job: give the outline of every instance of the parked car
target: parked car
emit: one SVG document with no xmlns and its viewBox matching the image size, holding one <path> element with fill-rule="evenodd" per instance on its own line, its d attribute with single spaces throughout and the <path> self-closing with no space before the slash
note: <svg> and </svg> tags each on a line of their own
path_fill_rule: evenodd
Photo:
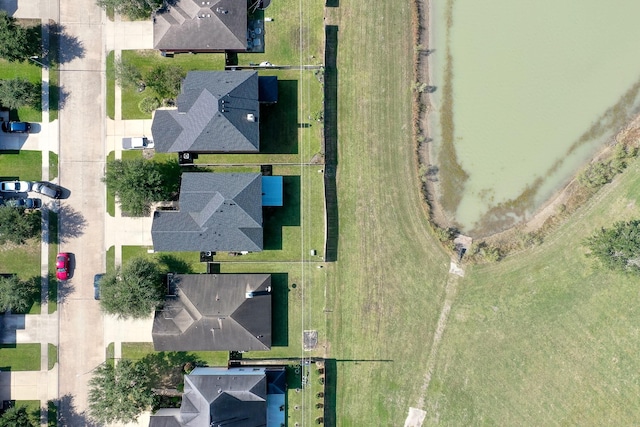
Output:
<svg viewBox="0 0 640 427">
<path fill-rule="evenodd" d="M 41 208 L 42 204 L 41 199 L 35 198 L 23 198 L 19 199 L 5 199 L 3 203 L 7 206 L 18 207 L 23 207 L 27 209 L 37 209 Z"/>
<path fill-rule="evenodd" d="M 154 148 L 154 143 L 145 137 L 126 137 L 122 139 L 122 147 L 124 150 L 141 149 L 150 148 Z"/>
<path fill-rule="evenodd" d="M 31 129 L 31 124 L 26 122 L 11 121 L 7 122 L 2 122 L 2 127 L 1 125 L 3 131 L 9 133 L 29 133 Z"/>
<path fill-rule="evenodd" d="M 5 192 L 26 192 L 30 191 L 32 187 L 32 183 L 27 181 L 2 181 L 0 184 L 0 191 Z"/>
<path fill-rule="evenodd" d="M 100 282 L 104 274 L 96 274 L 94 277 L 93 288 L 94 286 L 94 299 L 99 301 L 100 297 Z"/>
<path fill-rule="evenodd" d="M 69 277 L 69 273 L 70 257 L 69 253 L 58 253 L 56 260 L 56 275 L 59 280 L 67 280 Z"/>
<path fill-rule="evenodd" d="M 56 185 L 49 182 L 43 182 L 37 182 L 32 185 L 31 191 L 41 194 L 45 195 L 52 198 L 56 198 L 56 199 L 61 197 L 61 189 Z"/>
</svg>

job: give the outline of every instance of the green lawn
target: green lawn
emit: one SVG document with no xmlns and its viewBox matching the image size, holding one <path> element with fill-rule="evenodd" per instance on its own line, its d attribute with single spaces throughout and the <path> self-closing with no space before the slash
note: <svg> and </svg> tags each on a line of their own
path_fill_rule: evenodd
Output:
<svg viewBox="0 0 640 427">
<path fill-rule="evenodd" d="M 139 343 L 123 342 L 121 347 L 122 353 L 122 358 L 133 360 L 139 360 L 150 354 L 163 353 L 154 351 L 153 343 Z M 220 351 L 216 352 L 212 351 L 194 351 L 190 352 L 169 352 L 184 355 L 191 355 L 196 357 L 208 366 L 227 366 L 228 358 L 228 352 Z"/>
<path fill-rule="evenodd" d="M 18 152 L 9 152 L 3 153 L 0 157 L 0 176 L 4 179 L 10 178 L 23 180 L 34 181 L 41 180 L 42 176 L 42 155 L 40 151 L 32 151 L 22 150 Z"/>
<path fill-rule="evenodd" d="M 162 57 L 159 51 L 153 50 L 141 51 L 122 51 L 122 60 L 136 65 L 141 72 L 143 76 L 156 66 L 163 64 L 181 66 L 185 71 L 196 70 L 224 70 L 224 54 L 183 54 L 177 55 L 173 58 Z M 139 102 L 146 97 L 154 97 L 159 98 L 157 94 L 151 88 L 147 88 L 140 93 L 135 87 L 126 87 L 122 89 L 122 119 L 147 119 L 152 118 L 150 114 L 143 113 L 138 107 Z M 109 85 L 106 90 L 111 91 L 111 87 Z"/>
<path fill-rule="evenodd" d="M 415 161 L 415 145 L 411 132 L 411 88 L 413 60 L 409 3 L 387 2 L 340 2 L 340 8 L 327 9 L 327 22 L 337 25 L 338 42 L 337 51 L 338 92 L 337 96 L 339 149 L 337 178 L 338 192 L 339 236 L 337 262 L 327 265 L 327 283 L 326 298 L 305 302 L 305 308 L 326 320 L 329 345 L 327 355 L 334 360 L 337 370 L 336 386 L 337 426 L 403 425 L 410 406 L 418 405 L 436 324 L 444 297 L 444 287 L 448 279 L 449 260 L 431 234 L 421 199 Z"/>
<path fill-rule="evenodd" d="M 41 283 L 40 262 L 41 248 L 40 241 L 32 239 L 23 245 L 15 246 L 9 243 L 4 245 L 0 245 L 0 272 L 15 274 L 23 281 L 31 281 L 35 282 L 37 287 Z M 26 314 L 40 314 L 41 310 L 41 296 L 39 292 L 31 302 L 31 307 Z"/>
<path fill-rule="evenodd" d="M 58 177 L 58 172 L 59 161 L 58 154 L 55 153 L 50 151 L 49 154 L 49 180 L 51 181 Z"/>
<path fill-rule="evenodd" d="M 38 85 L 41 88 L 41 68 L 34 63 L 28 60 L 20 62 L 10 62 L 4 59 L 0 59 L 0 79 L 12 79 L 20 77 Z M 28 107 L 22 107 L 17 110 L 10 110 L 10 116 L 11 120 L 17 120 L 33 122 L 42 122 L 42 116 L 40 107 L 36 108 Z"/>
<path fill-rule="evenodd" d="M 636 302 L 640 278 L 598 270 L 585 254 L 581 241 L 599 228 L 609 226 L 615 221 L 640 217 L 640 164 L 637 159 L 613 185 L 607 186 L 569 221 L 561 227 L 541 246 L 509 258 L 499 264 L 476 266 L 463 282 L 451 318 L 427 399 L 431 422 L 437 417 L 445 424 L 543 425 L 547 424 L 580 425 L 629 425 L 640 416 L 640 409 L 632 403 L 640 393 L 640 384 L 635 380 L 640 364 L 635 356 L 640 350 L 636 326 L 640 310 Z"/>
<path fill-rule="evenodd" d="M 40 363 L 41 347 L 39 343 L 35 344 L 0 344 L 0 370 L 7 371 L 40 371 Z"/>
<path fill-rule="evenodd" d="M 50 371 L 54 367 L 58 360 L 58 350 L 56 345 L 48 343 L 48 368 Z"/>
<path fill-rule="evenodd" d="M 106 89 L 106 110 L 108 118 L 115 119 L 115 83 L 114 60 L 115 56 L 113 51 L 111 51 L 107 54 L 106 61 L 106 72 L 107 76 Z"/>
</svg>

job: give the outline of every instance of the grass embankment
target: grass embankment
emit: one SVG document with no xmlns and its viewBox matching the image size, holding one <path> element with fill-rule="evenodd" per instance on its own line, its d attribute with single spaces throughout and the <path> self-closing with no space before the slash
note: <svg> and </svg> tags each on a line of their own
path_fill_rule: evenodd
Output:
<svg viewBox="0 0 640 427">
<path fill-rule="evenodd" d="M 435 239 L 431 237 L 421 198 L 415 158 L 415 145 L 411 133 L 411 108 L 412 54 L 410 5 L 393 2 L 361 2 L 340 2 L 340 9 L 328 10 L 327 22 L 338 25 L 338 87 L 337 106 L 339 114 L 338 201 L 340 233 L 337 263 L 327 266 L 329 283 L 324 313 L 316 303 L 312 305 L 315 315 L 327 318 L 330 346 L 328 356 L 336 359 L 337 371 L 336 387 L 337 425 L 402 425 L 410 407 L 417 405 L 444 293 L 443 289 L 448 277 L 448 259 Z"/>
<path fill-rule="evenodd" d="M 227 366 L 229 352 L 220 351 L 216 352 L 212 351 L 192 351 L 190 352 L 174 352 L 180 355 L 187 356 L 187 355 L 195 357 L 209 366 Z M 150 354 L 159 353 L 154 350 L 152 343 L 139 343 L 125 342 L 121 344 L 122 358 L 133 360 L 139 360 Z"/>
<path fill-rule="evenodd" d="M 637 159 L 614 183 L 607 186 L 538 247 L 494 264 L 475 267 L 463 282 L 441 350 L 432 385 L 427 396 L 428 412 L 445 424 L 468 424 L 533 425 L 556 424 L 627 425 L 640 418 L 640 410 L 633 404 L 640 392 L 640 385 L 635 381 L 640 363 L 635 355 L 640 349 L 637 337 L 637 320 L 640 313 L 637 303 L 639 278 L 595 269 L 591 259 L 586 258 L 582 240 L 601 227 L 607 227 L 616 221 L 640 217 L 640 165 Z"/>
<path fill-rule="evenodd" d="M 56 345 L 48 343 L 48 368 L 50 371 L 54 367 L 58 360 L 58 350 Z"/>
</svg>

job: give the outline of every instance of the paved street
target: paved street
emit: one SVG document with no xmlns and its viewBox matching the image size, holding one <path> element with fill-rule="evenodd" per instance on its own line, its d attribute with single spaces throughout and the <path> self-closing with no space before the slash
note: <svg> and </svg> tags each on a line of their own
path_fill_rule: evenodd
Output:
<svg viewBox="0 0 640 427">
<path fill-rule="evenodd" d="M 104 361 L 105 353 L 103 318 L 98 302 L 93 299 L 93 275 L 105 271 L 104 241 L 105 187 L 101 181 L 105 164 L 105 150 L 104 145 L 105 125 L 104 20 L 103 13 L 93 0 L 60 3 L 60 21 L 67 35 L 60 48 L 63 53 L 70 48 L 63 43 L 65 39 L 77 38 L 83 49 L 83 54 L 61 65 L 60 85 L 68 95 L 59 115 L 59 136 L 60 142 L 59 165 L 60 170 L 59 184 L 70 191 L 70 197 L 61 203 L 60 214 L 60 232 L 64 237 L 59 250 L 74 254 L 73 277 L 68 283 L 73 290 L 59 306 L 59 397 L 72 394 L 75 408 L 71 408 L 67 400 L 61 400 L 59 411 L 63 420 L 72 419 L 72 411 L 83 413 L 87 407 L 88 382 L 92 370 Z"/>
</svg>

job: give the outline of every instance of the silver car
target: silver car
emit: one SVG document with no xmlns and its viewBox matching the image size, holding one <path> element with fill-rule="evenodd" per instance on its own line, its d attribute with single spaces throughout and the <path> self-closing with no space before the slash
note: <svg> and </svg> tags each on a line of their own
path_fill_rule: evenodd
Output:
<svg viewBox="0 0 640 427">
<path fill-rule="evenodd" d="M 2 181 L 0 184 L 0 191 L 5 192 L 27 192 L 31 190 L 32 183 L 28 181 Z"/>
<path fill-rule="evenodd" d="M 31 191 L 56 199 L 61 197 L 61 189 L 56 185 L 49 182 L 37 182 L 32 185 Z"/>
</svg>

